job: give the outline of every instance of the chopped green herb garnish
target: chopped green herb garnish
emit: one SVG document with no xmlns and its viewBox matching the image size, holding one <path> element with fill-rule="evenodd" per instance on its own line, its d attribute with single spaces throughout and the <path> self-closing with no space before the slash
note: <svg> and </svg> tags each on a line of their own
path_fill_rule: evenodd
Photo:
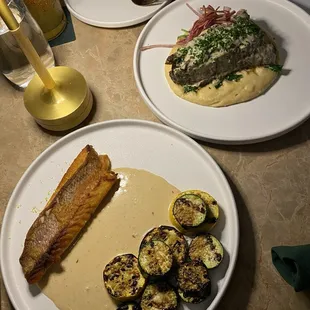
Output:
<svg viewBox="0 0 310 310">
<path fill-rule="evenodd" d="M 196 65 L 198 65 L 209 60 L 212 61 L 212 54 L 217 53 L 223 53 L 228 50 L 236 47 L 236 41 L 241 40 L 243 45 L 245 46 L 249 44 L 248 37 L 252 36 L 256 36 L 263 37 L 263 31 L 252 21 L 246 18 L 241 17 L 237 17 L 235 22 L 231 26 L 223 27 L 213 27 L 209 28 L 206 32 L 197 37 L 193 39 L 192 49 L 188 50 L 187 53 L 192 59 L 193 57 Z"/>
<path fill-rule="evenodd" d="M 228 77 L 227 75 L 225 79 L 229 81 L 235 81 L 237 82 L 244 76 L 240 74 L 236 74 L 232 73 L 233 74 L 229 74 Z"/>
<path fill-rule="evenodd" d="M 230 81 L 234 81 L 238 82 L 243 76 L 244 75 L 234 73 L 230 73 L 232 74 L 227 75 L 224 79 L 220 80 L 219 79 L 217 83 L 216 83 L 214 87 L 217 89 L 221 87 L 223 85 L 223 81 L 226 80 Z"/>
<path fill-rule="evenodd" d="M 198 91 L 199 87 L 196 86 L 186 85 L 184 86 L 183 87 L 184 93 L 192 92 L 196 92 Z"/>
<path fill-rule="evenodd" d="M 277 73 L 282 71 L 283 66 L 281 65 L 269 65 L 265 66 L 265 67 L 275 72 L 277 72 Z"/>
<path fill-rule="evenodd" d="M 188 47 L 181 47 L 180 49 L 179 47 L 176 53 L 175 59 L 175 63 L 181 63 L 184 59 L 188 52 L 190 48 Z"/>
</svg>

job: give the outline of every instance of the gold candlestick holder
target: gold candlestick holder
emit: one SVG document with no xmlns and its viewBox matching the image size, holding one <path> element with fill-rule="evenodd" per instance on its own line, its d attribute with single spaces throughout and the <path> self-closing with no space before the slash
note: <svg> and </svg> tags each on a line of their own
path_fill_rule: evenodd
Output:
<svg viewBox="0 0 310 310">
<path fill-rule="evenodd" d="M 0 15 L 10 31 L 15 38 L 26 57 L 37 73 L 30 82 L 24 93 L 24 104 L 29 113 L 33 116 L 37 123 L 48 130 L 61 131 L 70 129 L 81 123 L 90 113 L 93 103 L 93 98 L 85 79 L 82 74 L 72 68 L 60 66 L 48 69 L 43 64 L 40 58 L 29 39 L 23 33 L 17 21 L 8 6 L 5 0 L 0 0 Z"/>
</svg>

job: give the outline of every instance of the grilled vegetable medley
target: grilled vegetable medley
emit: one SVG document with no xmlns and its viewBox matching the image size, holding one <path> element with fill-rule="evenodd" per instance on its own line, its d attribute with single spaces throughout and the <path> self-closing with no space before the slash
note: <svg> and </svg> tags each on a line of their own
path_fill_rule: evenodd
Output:
<svg viewBox="0 0 310 310">
<path fill-rule="evenodd" d="M 125 254 L 117 256 L 108 263 L 103 272 L 103 280 L 108 293 L 117 301 L 126 302 L 119 305 L 117 310 L 176 310 L 181 301 L 188 303 L 201 303 L 211 294 L 211 280 L 209 276 L 208 269 L 217 267 L 223 259 L 223 248 L 219 240 L 209 233 L 216 223 L 219 217 L 219 207 L 214 198 L 207 193 L 196 190 L 181 192 L 172 202 L 169 209 L 170 218 L 176 228 L 169 226 L 162 226 L 156 227 L 147 232 L 140 244 L 138 258 L 132 254 Z M 193 237 L 189 245 L 183 234 L 189 234 Z"/>
</svg>

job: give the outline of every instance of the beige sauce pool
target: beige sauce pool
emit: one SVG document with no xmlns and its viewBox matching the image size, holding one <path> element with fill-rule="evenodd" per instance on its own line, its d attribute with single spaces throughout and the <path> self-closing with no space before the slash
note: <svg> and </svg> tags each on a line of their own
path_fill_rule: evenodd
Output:
<svg viewBox="0 0 310 310">
<path fill-rule="evenodd" d="M 102 272 L 106 264 L 115 256 L 122 253 L 132 253 L 137 255 L 140 243 L 144 234 L 153 227 L 161 225 L 169 225 L 168 216 L 168 205 L 179 191 L 162 178 L 146 171 L 127 168 L 115 169 L 121 179 L 119 188 L 115 193 L 110 202 L 98 213 L 80 239 L 60 264 L 51 268 L 39 285 L 44 293 L 62 310 L 83 310 L 87 309 L 96 310 L 106 309 L 111 310 L 117 308 L 105 289 L 102 277 Z"/>
</svg>

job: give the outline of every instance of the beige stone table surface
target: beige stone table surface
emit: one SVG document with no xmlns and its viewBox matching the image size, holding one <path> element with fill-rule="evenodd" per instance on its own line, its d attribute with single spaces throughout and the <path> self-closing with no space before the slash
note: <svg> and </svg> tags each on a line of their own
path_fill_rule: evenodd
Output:
<svg viewBox="0 0 310 310">
<path fill-rule="evenodd" d="M 272 265 L 270 252 L 271 246 L 310 243 L 310 121 L 290 133 L 273 141 L 250 146 L 220 146 L 208 144 L 201 144 L 212 155 L 227 175 L 236 198 L 240 220 L 240 248 L 238 262 L 230 285 L 218 309 L 284 310 L 288 309 L 301 310 L 310 309 L 310 293 L 295 293 L 293 289 L 282 280 Z M 133 76 L 132 60 L 135 43 L 144 25 L 120 30 L 110 30 L 91 27 L 73 19 L 77 40 L 53 49 L 58 63 L 76 68 L 84 74 L 96 99 L 96 109 L 83 125 L 112 119 L 131 118 L 159 122 L 141 99 L 136 88 Z M 0 219 L 2 219 L 9 198 L 19 179 L 34 159 L 49 146 L 64 135 L 47 132 L 38 127 L 23 106 L 22 94 L 10 86 L 4 79 L 0 78 Z M 1 287 L 1 310 L 11 309 L 2 282 Z"/>
</svg>

